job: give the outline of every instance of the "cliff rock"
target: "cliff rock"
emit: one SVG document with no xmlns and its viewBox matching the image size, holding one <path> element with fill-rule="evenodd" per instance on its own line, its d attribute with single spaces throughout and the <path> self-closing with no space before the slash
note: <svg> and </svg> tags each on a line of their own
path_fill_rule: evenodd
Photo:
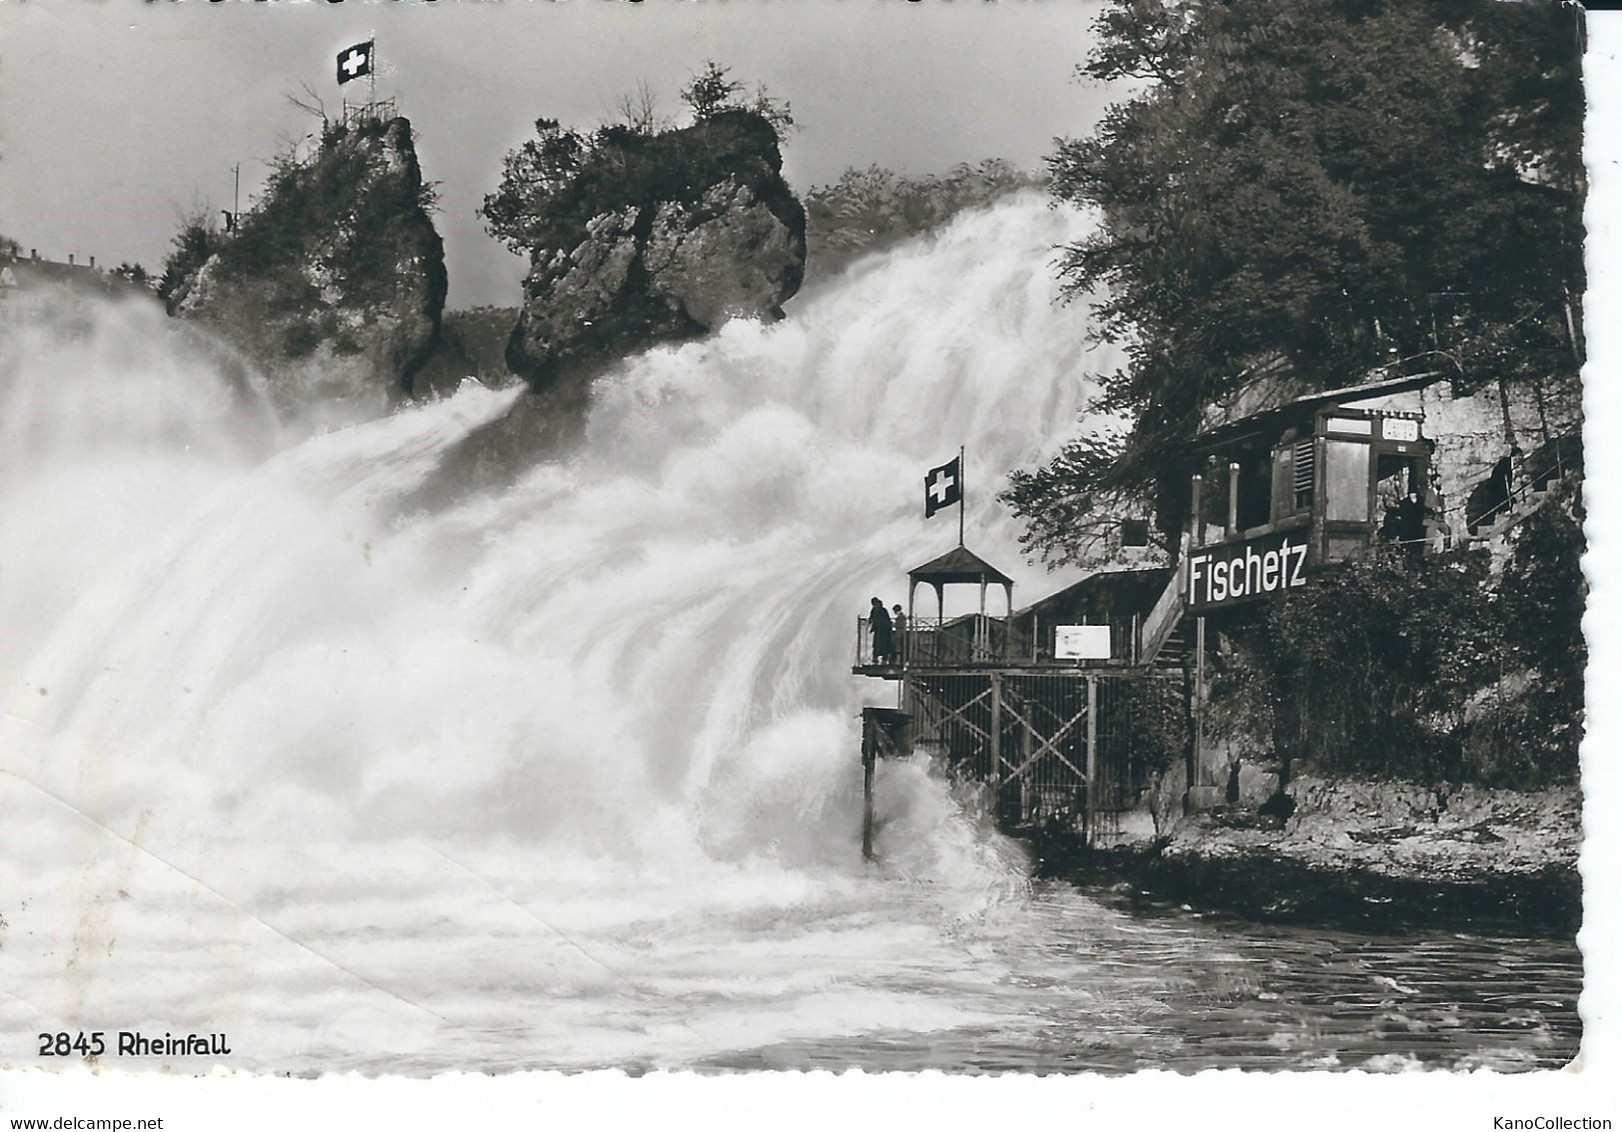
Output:
<svg viewBox="0 0 1622 1132">
<path fill-rule="evenodd" d="M 536 389 L 563 404 L 580 404 L 586 384 L 607 365 L 636 350 L 704 335 L 733 316 L 781 317 L 781 304 L 800 288 L 805 260 L 805 214 L 781 176 L 781 157 L 772 125 L 754 113 L 730 110 L 690 127 L 652 136 L 630 135 L 609 142 L 593 154 L 533 248 L 520 316 L 508 345 L 508 365 Z"/>
<path fill-rule="evenodd" d="M 305 160 L 286 158 L 276 167 L 257 206 L 241 216 L 236 232 L 218 235 L 206 260 L 177 283 L 166 297 L 171 313 L 207 324 L 252 357 L 266 375 L 275 401 L 291 409 L 317 400 L 345 404 L 354 415 L 374 415 L 413 391 L 415 377 L 438 345 L 447 284 L 441 240 L 428 214 L 429 194 L 424 185 L 407 118 L 365 119 L 326 126 L 319 149 Z"/>
</svg>

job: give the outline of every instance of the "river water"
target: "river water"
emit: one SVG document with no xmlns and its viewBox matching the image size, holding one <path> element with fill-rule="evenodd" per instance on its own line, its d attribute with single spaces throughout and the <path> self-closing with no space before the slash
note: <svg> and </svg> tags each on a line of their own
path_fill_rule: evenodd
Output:
<svg viewBox="0 0 1622 1132">
<path fill-rule="evenodd" d="M 855 620 L 873 594 L 901 601 L 904 571 L 953 544 L 951 517 L 923 522 L 917 500 L 922 472 L 968 446 L 969 545 L 1014 576 L 1026 601 L 1074 579 L 1029 567 L 992 492 L 1005 470 L 1039 461 L 1074 431 L 1096 375 L 1117 360 L 1086 345 L 1087 305 L 1056 305 L 1051 249 L 1085 235 L 1085 219 L 1028 195 L 961 220 L 940 238 L 880 255 L 796 301 L 789 319 L 770 328 L 737 321 L 709 341 L 649 353 L 602 380 L 581 453 L 429 512 L 406 504 L 463 437 L 506 410 L 518 393 L 477 388 L 367 422 L 279 418 L 157 313 L 126 307 L 93 311 L 72 335 L 25 327 L 0 343 L 0 1018 L 7 1064 L 36 1060 L 39 1032 L 225 1033 L 235 1067 L 295 1074 L 614 1066 L 921 1068 L 1126 1071 L 1148 1067 L 1551 1067 L 1575 1055 L 1580 962 L 1570 943 L 1457 936 L 1371 937 L 1219 921 L 1180 910 L 1127 914 L 1087 891 L 1029 879 L 1021 852 L 966 811 L 923 761 L 886 763 L 878 783 L 880 865 L 859 861 L 858 708 L 893 701 L 893 687 L 849 675 Z"/>
</svg>

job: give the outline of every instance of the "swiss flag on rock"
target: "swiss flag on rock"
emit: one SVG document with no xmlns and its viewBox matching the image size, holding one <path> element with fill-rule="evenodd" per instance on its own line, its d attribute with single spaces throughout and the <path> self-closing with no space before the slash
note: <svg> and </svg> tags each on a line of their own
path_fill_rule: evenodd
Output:
<svg viewBox="0 0 1622 1132">
<path fill-rule="evenodd" d="M 374 45 L 374 41 L 367 41 L 342 50 L 337 57 L 337 81 L 341 85 L 351 80 L 371 73 Z"/>
</svg>

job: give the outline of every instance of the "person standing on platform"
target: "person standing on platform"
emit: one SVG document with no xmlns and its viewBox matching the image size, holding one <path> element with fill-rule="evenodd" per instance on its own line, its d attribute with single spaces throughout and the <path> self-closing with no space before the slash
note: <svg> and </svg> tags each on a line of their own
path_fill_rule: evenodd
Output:
<svg viewBox="0 0 1622 1132">
<path fill-rule="evenodd" d="M 900 604 L 895 604 L 892 608 L 892 618 L 896 656 L 897 661 L 904 663 L 907 644 L 906 628 L 907 624 L 907 618 Z"/>
<path fill-rule="evenodd" d="M 871 634 L 874 664 L 882 664 L 894 661 L 894 626 L 890 615 L 878 597 L 872 597 L 869 624 Z"/>
</svg>

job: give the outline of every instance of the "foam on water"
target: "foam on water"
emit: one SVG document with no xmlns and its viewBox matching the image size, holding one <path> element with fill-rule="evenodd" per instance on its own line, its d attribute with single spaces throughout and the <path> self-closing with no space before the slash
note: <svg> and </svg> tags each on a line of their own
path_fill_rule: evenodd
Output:
<svg viewBox="0 0 1622 1132">
<path fill-rule="evenodd" d="M 296 442 L 262 460 L 281 437 L 248 432 L 269 418 L 189 359 L 158 317 L 121 309 L 66 347 L 27 342 L 4 387 L 6 567 L 32 579 L 6 588 L 8 756 L 36 755 L 35 778 L 81 787 L 74 804 L 123 830 L 143 811 L 174 830 L 209 830 L 217 819 L 273 839 L 311 830 L 503 835 L 632 859 L 775 857 L 834 865 L 850 856 L 852 716 L 864 689 L 847 675 L 855 620 L 871 591 L 897 600 L 903 568 L 952 544 L 951 516 L 925 525 L 916 514 L 920 473 L 964 442 L 971 453 L 974 545 L 1012 568 L 1014 531 L 991 497 L 1005 469 L 1037 458 L 1071 430 L 1087 389 L 1083 311 L 1055 307 L 1048 249 L 1079 234 L 1077 218 L 1026 199 L 965 219 L 938 242 L 889 254 L 774 327 L 735 321 L 710 341 L 642 356 L 604 380 L 583 455 L 444 513 L 396 517 L 393 504 L 421 482 L 449 446 L 507 407 L 514 395 L 469 388 L 451 400 Z"/>
<path fill-rule="evenodd" d="M 961 809 L 921 761 L 885 767 L 880 784 L 882 870 L 860 864 L 856 710 L 889 691 L 848 676 L 855 620 L 873 593 L 901 601 L 902 570 L 953 544 L 952 516 L 922 523 L 917 500 L 921 471 L 968 445 L 973 545 L 1030 583 L 993 494 L 1005 469 L 1037 459 L 1071 431 L 1088 390 L 1084 311 L 1055 305 L 1049 249 L 1082 234 L 1079 219 L 1029 196 L 963 219 L 939 239 L 873 258 L 773 326 L 737 321 L 709 340 L 635 358 L 601 382 L 582 454 L 433 513 L 398 510 L 449 449 L 518 395 L 469 386 L 451 399 L 337 431 L 274 418 L 262 397 L 158 313 L 135 305 L 76 310 L 76 326 L 25 329 L 8 343 L 0 376 L 1 761 L 8 834 L 5 964 L 18 991 L 8 1010 L 61 1026 L 235 1027 L 258 1065 L 342 1054 L 349 1028 L 383 1016 L 397 1055 L 472 1025 L 498 1060 L 506 1026 L 527 1032 L 532 1064 L 685 1056 L 797 1037 L 979 1020 L 987 1013 L 917 989 L 855 992 L 867 966 L 957 965 L 951 928 L 1025 892 L 1018 854 Z M 699 1028 L 676 1004 L 695 995 L 734 1011 Z"/>
</svg>

